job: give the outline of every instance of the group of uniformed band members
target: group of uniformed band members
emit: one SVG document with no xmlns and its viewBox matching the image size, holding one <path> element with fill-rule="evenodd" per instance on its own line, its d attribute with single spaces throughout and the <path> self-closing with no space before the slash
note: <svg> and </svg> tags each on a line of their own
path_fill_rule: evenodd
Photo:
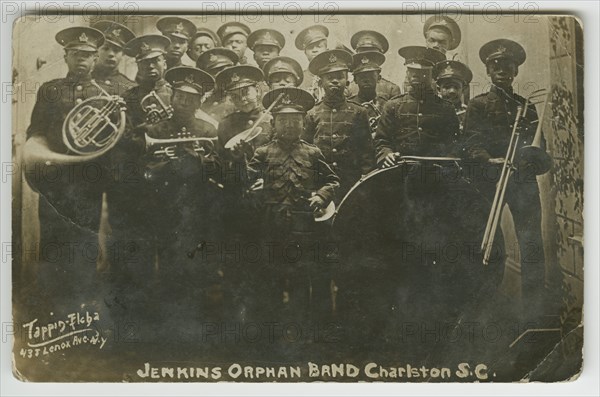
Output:
<svg viewBox="0 0 600 397">
<path fill-rule="evenodd" d="M 327 316 L 331 311 L 331 272 L 321 263 L 249 263 L 235 259 L 211 267 L 193 259 L 211 241 L 242 244 L 257 240 L 294 242 L 300 245 L 327 238 L 326 223 L 316 223 L 314 216 L 333 202 L 338 204 L 360 177 L 379 167 L 392 167 L 400 156 L 457 156 L 487 165 L 505 156 L 517 106 L 526 100 L 512 91 L 512 82 L 525 58 L 525 50 L 516 42 L 505 39 L 492 40 L 481 48 L 480 55 L 492 84 L 491 90 L 462 103 L 473 74 L 467 65 L 444 56 L 460 44 L 460 28 L 450 17 L 430 17 L 424 27 L 425 45 L 401 47 L 398 52 L 407 66 L 406 78 L 397 84 L 380 77 L 390 44 L 382 34 L 364 29 L 351 37 L 352 53 L 344 49 L 328 49 L 328 28 L 318 25 L 300 31 L 294 43 L 310 61 L 306 71 L 293 59 L 278 55 L 286 43 L 283 35 L 273 29 L 252 31 L 242 23 L 227 22 L 215 33 L 180 17 L 163 17 L 156 23 L 160 33 L 136 37 L 126 26 L 103 20 L 90 27 L 72 27 L 59 32 L 55 38 L 64 48 L 69 74 L 41 85 L 27 134 L 28 139 L 38 139 L 56 153 L 69 153 L 60 136 L 65 115 L 81 101 L 104 92 L 125 99 L 127 126 L 123 137 L 102 161 L 114 177 L 101 183 L 78 181 L 45 190 L 40 187 L 40 226 L 55 237 L 83 239 L 86 233 L 97 239 L 104 193 L 111 230 L 107 245 L 128 242 L 136 260 L 127 262 L 123 253 L 111 262 L 111 272 L 124 295 L 159 294 L 163 302 L 176 302 L 202 291 L 197 301 L 201 306 L 212 289 L 196 286 L 222 282 L 226 309 L 241 317 L 246 311 L 269 312 L 287 307 Z M 541 247 L 539 186 L 535 183 L 514 183 L 507 197 L 522 249 L 533 242 Z M 539 255 L 536 260 L 522 263 L 524 298 L 535 298 L 544 285 L 544 258 Z M 141 100 L 153 92 L 172 114 L 150 121 Z M 118 71 L 123 55 L 135 58 L 138 68 L 135 83 Z M 524 144 L 531 143 L 538 119 L 533 108 L 521 135 Z M 48 213 L 55 212 L 72 221 L 66 227 L 77 231 L 59 231 Z M 153 146 L 159 139 L 206 138 L 169 147 Z M 494 195 L 495 181 L 481 182 L 489 201 Z M 231 139 L 248 130 L 258 137 L 248 141 Z M 254 54 L 255 66 L 249 65 L 245 55 L 247 46 Z M 181 65 L 184 53 L 197 64 L 193 66 Z"/>
</svg>

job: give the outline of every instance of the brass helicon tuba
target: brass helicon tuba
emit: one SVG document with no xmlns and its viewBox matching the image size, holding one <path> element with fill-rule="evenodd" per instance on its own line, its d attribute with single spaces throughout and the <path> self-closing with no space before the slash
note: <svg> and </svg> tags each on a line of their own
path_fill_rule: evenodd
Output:
<svg viewBox="0 0 600 397">
<path fill-rule="evenodd" d="M 68 149 L 81 157 L 81 161 L 98 157 L 111 149 L 116 144 L 123 134 L 126 122 L 124 98 L 114 95 L 110 95 L 98 85 L 94 84 L 101 90 L 102 94 L 87 99 L 74 107 L 68 114 L 64 121 L 62 130 L 63 142 Z"/>
</svg>

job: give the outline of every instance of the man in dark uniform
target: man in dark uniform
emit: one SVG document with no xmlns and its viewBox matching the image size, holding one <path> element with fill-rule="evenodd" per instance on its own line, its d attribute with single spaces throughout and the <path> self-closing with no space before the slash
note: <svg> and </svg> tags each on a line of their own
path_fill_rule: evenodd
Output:
<svg viewBox="0 0 600 397">
<path fill-rule="evenodd" d="M 453 152 L 452 144 L 454 137 L 458 134 L 459 123 L 452 104 L 438 97 L 432 88 L 432 70 L 434 64 L 444 59 L 444 55 L 439 51 L 419 46 L 411 46 L 400 48 L 399 53 L 404 58 L 407 69 L 406 81 L 408 92 L 387 102 L 384 107 L 375 136 L 375 144 L 377 152 L 377 165 L 385 167 L 393 166 L 399 156 L 444 156 Z"/>
<path fill-rule="evenodd" d="M 453 103 L 459 120 L 460 133 L 462 133 L 466 117 L 466 111 L 467 107 L 463 102 L 463 95 L 468 88 L 473 76 L 471 71 L 468 66 L 460 62 L 452 60 L 446 60 L 436 64 L 433 72 L 437 87 L 440 97 Z M 455 138 L 458 140 L 458 136 Z"/>
<path fill-rule="evenodd" d="M 221 43 L 219 38 L 216 33 L 209 29 L 202 27 L 196 29 L 197 30 L 195 34 L 190 41 L 188 49 L 186 53 L 192 61 L 197 62 L 198 57 L 207 51 L 213 48 L 221 47 Z"/>
<path fill-rule="evenodd" d="M 455 20 L 449 17 L 440 15 L 436 15 L 427 19 L 423 28 L 423 34 L 426 40 L 426 47 L 436 49 L 444 53 L 456 49 L 461 41 L 461 30 Z"/>
<path fill-rule="evenodd" d="M 198 57 L 196 64 L 198 68 L 207 72 L 214 77 L 221 71 L 228 67 L 236 65 L 239 59 L 235 52 L 227 48 L 219 47 L 207 51 Z M 204 96 L 201 110 L 219 122 L 236 110 L 235 106 L 226 92 L 224 87 L 215 84 L 214 88 Z"/>
<path fill-rule="evenodd" d="M 112 235 L 108 239 L 114 250 L 123 251 L 122 247 L 130 247 L 130 250 L 111 262 L 111 272 L 123 286 L 135 284 L 142 286 L 154 277 L 155 253 L 151 244 L 151 222 L 153 214 L 144 204 L 151 190 L 145 182 L 142 158 L 145 152 L 145 139 L 140 126 L 149 122 L 146 113 L 141 104 L 142 99 L 154 90 L 165 107 L 170 107 L 171 103 L 172 89 L 164 78 L 166 67 L 165 53 L 171 42 L 165 35 L 147 35 L 138 37 L 127 44 L 125 51 L 127 55 L 135 58 L 138 65 L 137 81 L 139 85 L 126 92 L 124 96 L 127 106 L 127 128 L 119 143 L 109 152 L 113 182 L 105 192 Z"/>
<path fill-rule="evenodd" d="M 236 111 L 227 116 L 219 123 L 218 134 L 218 143 L 224 189 L 224 209 L 223 224 L 225 237 L 223 241 L 224 249 L 230 250 L 245 246 L 249 243 L 255 243 L 259 225 L 253 202 L 245 198 L 249 187 L 246 175 L 246 164 L 252 158 L 255 148 L 269 142 L 271 134 L 271 115 L 265 113 L 261 103 L 262 94 L 257 84 L 265 79 L 260 69 L 249 65 L 238 65 L 226 68 L 216 75 L 216 84 L 224 89 L 236 107 Z M 247 282 L 247 268 L 252 264 L 232 255 L 225 255 L 222 261 L 225 280 L 225 298 L 232 316 L 238 321 L 247 321 L 247 308 L 250 303 L 246 298 L 254 293 Z M 237 135 L 243 132 L 250 135 L 242 139 Z"/>
<path fill-rule="evenodd" d="M 525 50 L 521 45 L 511 40 L 500 39 L 487 42 L 480 50 L 480 58 L 485 65 L 492 84 L 490 91 L 475 97 L 469 102 L 466 119 L 464 143 L 466 157 L 475 160 L 480 166 L 481 176 L 476 180 L 491 202 L 494 196 L 501 165 L 506 154 L 517 114 L 517 107 L 526 105 L 527 100 L 513 91 L 512 84 L 518 73 L 519 66 L 523 64 L 526 58 Z M 520 133 L 515 164 L 517 170 L 509 180 L 505 198 L 513 216 L 520 249 L 522 298 L 523 305 L 531 309 L 530 313 L 534 314 L 541 308 L 545 298 L 545 263 L 541 227 L 541 205 L 535 169 L 520 164 L 519 151 L 521 147 L 532 143 L 539 121 L 534 104 L 529 104 L 527 112 L 519 122 Z"/>
<path fill-rule="evenodd" d="M 191 308 L 195 311 L 206 303 L 202 292 L 218 281 L 216 265 L 194 261 L 187 256 L 201 241 L 216 241 L 221 235 L 217 232 L 221 224 L 219 207 L 222 201 L 218 179 L 220 175 L 215 146 L 217 135 L 216 125 L 196 117 L 196 112 L 207 89 L 214 85 L 214 80 L 208 73 L 192 67 L 175 67 L 166 71 L 165 78 L 173 88 L 173 117 L 155 124 L 145 124 L 136 128 L 146 137 L 146 151 L 141 162 L 144 169 L 144 179 L 149 193 L 139 205 L 144 206 L 150 220 L 151 245 L 154 249 L 159 283 L 158 303 L 164 304 L 164 298 L 169 297 L 170 302 L 162 307 L 173 304 L 182 309 Z"/>
<path fill-rule="evenodd" d="M 304 79 L 301 65 L 294 59 L 287 57 L 277 57 L 272 59 L 264 65 L 263 72 L 265 76 L 265 80 L 271 89 L 286 87 L 297 87 L 301 85 Z"/>
<path fill-rule="evenodd" d="M 241 132 L 251 128 L 255 131 L 260 131 L 257 136 L 252 138 L 252 143 L 246 147 L 249 151 L 245 151 L 249 158 L 254 153 L 254 148 L 268 142 L 270 135 L 270 116 L 263 117 L 264 110 L 261 104 L 262 93 L 258 86 L 259 82 L 264 81 L 264 76 L 261 70 L 253 66 L 247 65 L 238 65 L 222 70 L 216 77 L 216 84 L 224 87 L 226 92 L 236 107 L 236 111 L 221 121 L 218 133 L 220 146 L 225 149 L 229 141 Z M 235 149 L 231 151 L 225 151 L 227 158 L 227 154 L 237 154 Z M 261 123 L 258 127 L 254 124 L 262 117 Z M 243 144 L 235 147 L 242 148 Z"/>
<path fill-rule="evenodd" d="M 144 35 L 136 38 L 128 43 L 125 49 L 125 53 L 131 57 L 135 57 L 138 68 L 138 72 L 136 78 L 137 85 L 124 94 L 124 98 L 126 101 L 128 112 L 128 122 L 132 128 L 146 121 L 146 113 L 142 106 L 142 99 L 153 91 L 158 95 L 163 103 L 168 107 L 172 93 L 171 88 L 164 78 L 164 74 L 167 69 L 167 64 L 165 56 L 167 49 L 170 45 L 170 41 L 167 36 L 155 35 Z"/>
<path fill-rule="evenodd" d="M 349 100 L 360 104 L 368 110 L 370 128 L 373 135 L 376 130 L 377 124 L 383 108 L 387 100 L 380 95 L 377 91 L 378 82 L 380 79 L 381 66 L 385 60 L 385 56 L 380 52 L 372 51 L 358 53 L 353 55 L 353 68 L 354 82 L 358 88 L 358 92 L 354 95 L 350 96 Z"/>
<path fill-rule="evenodd" d="M 262 70 L 266 63 L 272 59 L 279 56 L 280 51 L 285 45 L 285 37 L 279 32 L 272 29 L 259 29 L 250 34 L 247 41 L 249 48 L 254 52 L 254 59 L 258 67 Z M 270 89 L 265 81 L 259 82 L 259 84 L 261 90 L 264 94 Z"/>
<path fill-rule="evenodd" d="M 347 100 L 344 91 L 348 81 L 348 72 L 352 64 L 352 55 L 346 51 L 340 50 L 329 50 L 318 55 L 310 62 L 309 69 L 312 73 L 320 78 L 320 84 L 325 93 L 323 100 L 308 112 L 305 127 L 304 140 L 315 144 L 323 153 L 327 162 L 340 178 L 340 193 L 336 199 L 341 200 L 345 194 L 362 175 L 368 173 L 374 166 L 373 147 L 367 112 L 361 105 Z"/>
<path fill-rule="evenodd" d="M 319 54 L 327 50 L 328 48 L 328 41 L 329 31 L 325 26 L 319 25 L 315 25 L 302 30 L 297 36 L 295 42 L 296 48 L 304 52 L 308 61 L 310 62 Z M 299 87 L 308 91 L 315 97 L 316 101 L 322 100 L 323 94 L 322 89 L 320 89 L 318 77 L 313 74 L 309 69 L 303 71 L 304 81 Z"/>
<path fill-rule="evenodd" d="M 102 204 L 103 180 L 91 179 L 82 173 L 82 163 L 73 162 L 73 156 L 63 141 L 63 124 L 69 112 L 86 99 L 103 94 L 101 88 L 92 78 L 91 74 L 98 56 L 98 50 L 106 40 L 100 31 L 87 27 L 71 27 L 56 33 L 56 41 L 65 49 L 64 59 L 68 69 L 67 76 L 44 83 L 38 91 L 29 126 L 26 133 L 27 139 L 24 150 L 25 155 L 40 159 L 32 161 L 32 169 L 25 170 L 25 175 L 32 188 L 39 192 L 40 246 L 43 250 L 37 276 L 41 291 L 46 291 L 52 294 L 48 299 L 64 297 L 68 300 L 79 299 L 83 303 L 96 269 L 96 260 L 85 255 L 85 249 L 98 247 L 98 233 Z M 56 247 L 56 260 L 45 262 L 44 252 L 46 247 Z M 63 162 L 66 157 L 71 159 Z"/>
<path fill-rule="evenodd" d="M 293 319 L 304 319 L 308 314 L 312 320 L 323 320 L 331 310 L 330 288 L 331 276 L 325 265 L 306 255 L 299 261 L 290 263 L 284 259 L 283 248 L 296 243 L 305 252 L 310 245 L 319 240 L 319 230 L 314 218 L 314 213 L 322 210 L 332 201 L 339 186 L 339 179 L 327 164 L 323 155 L 317 147 L 300 139 L 304 126 L 305 113 L 314 106 L 314 98 L 306 91 L 292 87 L 283 87 L 269 92 L 263 99 L 263 105 L 267 108 L 283 94 L 272 110 L 274 130 L 273 141 L 257 148 L 248 166 L 250 181 L 262 207 L 262 237 L 266 243 L 278 242 L 273 258 L 269 258 L 266 265 L 252 271 L 256 284 L 256 293 L 262 297 L 256 300 L 263 312 L 281 319 L 282 309 L 285 304 Z"/>
<path fill-rule="evenodd" d="M 182 57 L 187 51 L 189 46 L 189 42 L 196 32 L 196 27 L 192 22 L 184 18 L 178 17 L 163 17 L 157 21 L 156 27 L 164 35 L 170 39 L 171 43 L 165 55 L 167 63 L 167 68 L 170 68 L 178 66 L 183 66 Z"/>
<path fill-rule="evenodd" d="M 239 59 L 239 64 L 244 65 L 248 63 L 246 52 L 248 46 L 247 39 L 251 32 L 249 27 L 239 22 L 227 22 L 220 27 L 217 31 L 217 33 L 221 40 L 223 47 L 233 50 L 237 55 Z"/>
<path fill-rule="evenodd" d="M 93 70 L 92 75 L 96 82 L 111 95 L 117 95 L 122 97 L 127 90 L 133 87 L 135 83 L 118 70 L 123 54 L 123 50 L 127 42 L 135 38 L 134 33 L 125 26 L 111 21 L 99 21 L 92 25 L 92 27 L 104 33 L 106 41 L 99 50 L 99 56 L 96 65 Z"/>
<path fill-rule="evenodd" d="M 381 34 L 374 31 L 366 30 L 355 33 L 351 39 L 351 47 L 358 53 L 370 51 L 377 51 L 384 55 L 389 50 L 389 44 L 386 38 Z M 379 74 L 376 89 L 377 96 L 386 101 L 401 94 L 401 90 L 399 86 L 382 77 L 380 71 Z M 359 89 L 355 81 L 349 85 L 349 97 L 357 96 Z M 385 56 L 382 60 L 385 61 Z"/>
</svg>

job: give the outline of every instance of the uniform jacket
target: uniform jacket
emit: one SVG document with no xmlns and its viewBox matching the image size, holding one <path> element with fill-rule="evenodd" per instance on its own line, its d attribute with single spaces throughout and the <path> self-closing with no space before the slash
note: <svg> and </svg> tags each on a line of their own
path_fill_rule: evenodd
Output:
<svg viewBox="0 0 600 397">
<path fill-rule="evenodd" d="M 373 147 L 367 111 L 361 105 L 345 100 L 333 102 L 325 100 L 319 103 L 307 113 L 303 139 L 310 143 L 314 143 L 322 152 L 326 161 L 340 178 L 341 183 L 340 195 L 344 194 L 361 176 L 373 169 L 374 164 Z"/>
<path fill-rule="evenodd" d="M 375 136 L 375 143 L 377 151 L 377 162 L 381 163 L 389 153 L 398 152 L 402 155 L 429 156 L 446 156 L 453 152 L 453 140 L 458 133 L 459 127 L 459 122 L 452 104 L 440 98 L 431 90 L 427 90 L 419 96 L 409 92 L 387 102 L 384 107 Z"/>
<path fill-rule="evenodd" d="M 464 133 L 463 147 L 467 152 L 473 148 L 480 148 L 486 150 L 492 158 L 505 157 L 512 132 L 518 105 L 525 106 L 525 98 L 513 92 L 507 92 L 493 85 L 489 92 L 475 97 L 470 101 L 467 109 Z M 520 132 L 519 147 L 532 143 L 538 124 L 538 116 L 534 105 L 529 105 L 524 120 L 519 121 Z"/>
</svg>

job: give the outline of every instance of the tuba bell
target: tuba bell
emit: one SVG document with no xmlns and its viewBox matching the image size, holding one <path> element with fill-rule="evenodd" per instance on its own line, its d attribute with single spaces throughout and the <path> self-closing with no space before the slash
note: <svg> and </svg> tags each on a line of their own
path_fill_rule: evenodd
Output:
<svg viewBox="0 0 600 397">
<path fill-rule="evenodd" d="M 26 165 L 40 164 L 49 165 L 63 165 L 83 163 L 97 159 L 114 147 L 123 134 L 126 126 L 125 105 L 123 98 L 109 94 L 92 80 L 93 84 L 100 90 L 101 94 L 87 99 L 73 107 L 64 120 L 62 128 L 62 140 L 68 151 L 67 153 L 59 153 L 50 149 L 45 139 L 34 137 L 27 140 L 24 149 L 24 160 Z"/>
<path fill-rule="evenodd" d="M 140 103 L 143 110 L 146 115 L 146 121 L 151 124 L 155 124 L 161 121 L 169 119 L 173 116 L 173 107 L 164 103 L 164 102 L 157 93 L 153 89 L 150 93 L 143 97 Z"/>
</svg>

